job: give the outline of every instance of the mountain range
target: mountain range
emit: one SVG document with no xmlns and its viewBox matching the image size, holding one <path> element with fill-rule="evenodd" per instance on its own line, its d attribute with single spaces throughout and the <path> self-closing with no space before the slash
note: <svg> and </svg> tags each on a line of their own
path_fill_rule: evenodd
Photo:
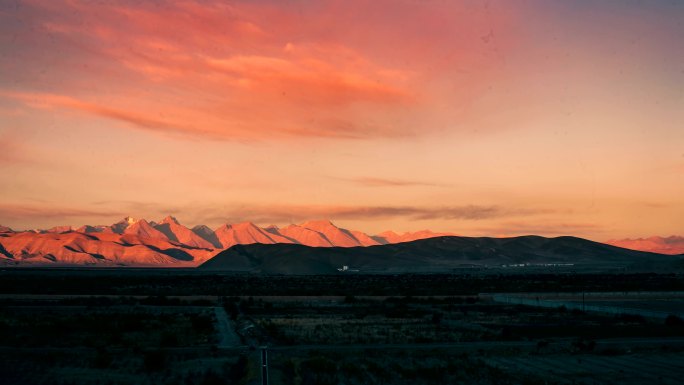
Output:
<svg viewBox="0 0 684 385">
<path fill-rule="evenodd" d="M 389 231 L 374 235 L 338 227 L 328 220 L 309 221 L 280 228 L 276 226 L 260 227 L 250 222 L 222 225 L 213 230 L 203 224 L 188 229 L 171 215 L 157 222 L 127 217 L 111 225 L 87 225 L 74 229 L 69 226 L 60 226 L 45 230 L 16 231 L 0 225 L 0 265 L 35 266 L 54 265 L 192 267 L 200 266 L 204 269 L 250 271 L 274 273 L 303 273 L 336 271 L 342 264 L 373 271 L 445 271 L 460 266 L 485 266 L 525 264 L 571 264 L 580 263 L 632 265 L 649 261 L 680 261 L 682 257 L 665 256 L 661 254 L 684 254 L 684 237 L 613 240 L 605 244 L 572 237 L 545 238 L 534 236 L 507 238 L 478 238 L 460 237 L 447 233 L 435 233 L 428 230 L 401 234 Z"/>
<path fill-rule="evenodd" d="M 674 236 L 664 237 L 655 236 L 647 238 L 626 239 L 610 240 L 605 243 L 616 246 L 630 249 L 654 252 L 657 253 L 675 255 L 684 254 L 684 237 L 680 236 Z"/>
<path fill-rule="evenodd" d="M 213 230 L 203 224 L 190 229 L 184 226 L 174 217 L 169 216 L 157 222 L 127 217 L 111 225 L 86 225 L 75 229 L 70 226 L 60 226 L 45 230 L 15 231 L 5 226 L 0 226 L 0 263 L 39 265 L 51 264 L 72 265 L 135 266 L 175 266 L 182 267 L 197 266 L 222 250 L 237 245 L 258 244 L 291 244 L 318 247 L 353 247 L 382 245 L 453 234 L 432 232 L 427 230 L 414 233 L 397 234 L 391 231 L 372 236 L 359 231 L 343 229 L 326 220 L 310 221 L 300 224 L 292 224 L 281 229 L 276 226 L 260 227 L 250 222 L 222 225 Z"/>
</svg>

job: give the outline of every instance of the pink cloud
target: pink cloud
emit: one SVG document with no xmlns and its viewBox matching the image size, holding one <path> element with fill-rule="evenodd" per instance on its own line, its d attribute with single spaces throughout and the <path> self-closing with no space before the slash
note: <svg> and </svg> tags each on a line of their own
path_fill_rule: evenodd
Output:
<svg viewBox="0 0 684 385">
<path fill-rule="evenodd" d="M 144 129 L 157 130 L 175 130 L 182 131 L 186 129 L 181 126 L 177 126 L 176 124 L 139 113 L 128 111 L 118 109 L 87 102 L 69 96 L 40 93 L 0 93 L 0 95 L 24 101 L 28 106 L 51 109 L 64 108 L 83 112 L 126 122 Z"/>
<path fill-rule="evenodd" d="M 453 71 L 452 64 L 486 72 L 489 59 L 481 55 L 481 33 L 510 17 L 504 12 L 483 13 L 479 8 L 463 5 L 388 3 L 381 6 L 374 2 L 365 3 L 327 2 L 290 7 L 277 2 L 243 3 L 172 1 L 155 4 L 142 2 L 105 2 L 32 0 L 0 18 L 25 19 L 33 29 L 20 36 L 16 58 L 0 62 L 0 67 L 25 74 L 25 83 L 4 92 L 36 96 L 56 111 L 72 110 L 122 122 L 141 129 L 223 139 L 267 139 L 289 137 L 376 138 L 410 136 L 432 129 L 415 126 L 416 114 L 439 115 L 432 112 L 434 99 L 443 97 L 427 87 L 444 71 Z M 471 97 L 475 89 L 482 91 L 478 76 L 463 76 L 458 85 L 462 94 Z M 51 76 L 39 83 L 42 64 L 49 61 Z M 429 118 L 423 124 L 431 127 Z"/>
</svg>

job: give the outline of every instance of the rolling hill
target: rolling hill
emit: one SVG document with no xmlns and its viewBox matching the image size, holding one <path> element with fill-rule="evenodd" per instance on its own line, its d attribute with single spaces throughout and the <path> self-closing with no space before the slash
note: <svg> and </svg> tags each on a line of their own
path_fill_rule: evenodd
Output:
<svg viewBox="0 0 684 385">
<path fill-rule="evenodd" d="M 237 245 L 223 251 L 201 265 L 200 269 L 276 274 L 335 274 L 342 265 L 361 272 L 403 273 L 412 272 L 449 272 L 456 268 L 471 267 L 507 267 L 514 268 L 521 265 L 554 265 L 599 266 L 617 269 L 622 268 L 647 268 L 679 262 L 682 258 L 624 249 L 575 237 L 546 238 L 537 236 L 525 236 L 508 238 L 437 237 L 402 243 L 364 247 L 343 248 L 339 247 L 328 248 L 314 247 L 292 244 L 265 244 Z"/>
</svg>

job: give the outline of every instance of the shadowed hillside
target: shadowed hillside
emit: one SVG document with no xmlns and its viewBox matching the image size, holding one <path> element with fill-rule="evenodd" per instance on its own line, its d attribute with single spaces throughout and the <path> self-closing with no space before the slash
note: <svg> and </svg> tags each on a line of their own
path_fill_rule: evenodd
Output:
<svg viewBox="0 0 684 385">
<path fill-rule="evenodd" d="M 546 238 L 537 236 L 524 236 L 511 238 L 440 237 L 403 243 L 365 247 L 338 248 L 319 248 L 293 244 L 267 244 L 237 245 L 220 253 L 200 266 L 199 269 L 245 271 L 274 274 L 320 274 L 333 273 L 343 266 L 362 272 L 402 273 L 407 272 L 444 272 L 459 268 L 516 268 L 523 263 L 535 266 L 571 265 L 580 267 L 635 268 L 650 269 L 674 264 L 682 258 L 625 249 L 573 237 Z"/>
</svg>

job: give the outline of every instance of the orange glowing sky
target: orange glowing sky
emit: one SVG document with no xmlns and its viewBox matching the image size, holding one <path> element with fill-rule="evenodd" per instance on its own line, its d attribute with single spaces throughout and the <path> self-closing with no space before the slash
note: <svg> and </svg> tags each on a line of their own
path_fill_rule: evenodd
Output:
<svg viewBox="0 0 684 385">
<path fill-rule="evenodd" d="M 60 225 L 109 224 L 128 214 L 155 220 L 171 213 L 189 226 L 250 220 L 264 226 L 326 217 L 345 227 L 366 231 L 431 229 L 467 235 L 570 234 L 598 240 L 684 233 L 684 2 L 672 1 L 295 1 L 153 1 L 19 0 L 0 2 L 0 223 L 19 229 Z"/>
</svg>

